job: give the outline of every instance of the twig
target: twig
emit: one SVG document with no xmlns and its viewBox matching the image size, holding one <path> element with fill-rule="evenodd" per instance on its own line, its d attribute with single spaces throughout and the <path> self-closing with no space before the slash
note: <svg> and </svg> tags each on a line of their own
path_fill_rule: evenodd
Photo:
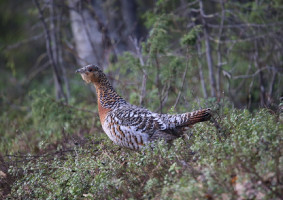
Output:
<svg viewBox="0 0 283 200">
<path fill-rule="evenodd" d="M 30 37 L 27 39 L 22 40 L 11 45 L 9 45 L 3 48 L 6 50 L 12 50 L 17 48 L 20 47 L 20 46 L 33 41 L 41 39 L 43 36 L 44 38 L 44 33 L 40 33 L 40 34 Z"/>
<path fill-rule="evenodd" d="M 269 69 L 269 70 L 271 69 L 275 71 L 280 73 L 279 69 L 278 71 L 277 68 L 268 66 L 266 67 L 265 67 L 258 69 L 255 73 L 251 74 L 245 75 L 232 76 L 232 79 L 240 79 L 251 78 L 255 76 L 262 71 Z"/>
<path fill-rule="evenodd" d="M 249 23 L 239 24 L 228 24 L 223 26 L 223 28 L 248 28 L 252 27 L 259 28 L 265 28 L 272 27 L 280 25 L 283 25 L 283 23 L 281 22 L 276 22 L 278 23 L 262 24 L 253 24 Z M 207 26 L 211 28 L 218 28 L 222 25 L 207 23 Z M 225 11 L 227 11 L 226 9 Z"/>
</svg>

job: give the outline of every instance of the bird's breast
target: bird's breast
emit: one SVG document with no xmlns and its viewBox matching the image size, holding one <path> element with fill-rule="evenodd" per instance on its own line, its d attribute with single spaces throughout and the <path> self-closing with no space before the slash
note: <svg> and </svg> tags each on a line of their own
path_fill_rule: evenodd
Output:
<svg viewBox="0 0 283 200">
<path fill-rule="evenodd" d="M 105 119 L 108 113 L 111 109 L 110 108 L 106 108 L 102 106 L 99 100 L 98 101 L 98 110 L 101 123 L 103 125 L 105 121 Z"/>
</svg>

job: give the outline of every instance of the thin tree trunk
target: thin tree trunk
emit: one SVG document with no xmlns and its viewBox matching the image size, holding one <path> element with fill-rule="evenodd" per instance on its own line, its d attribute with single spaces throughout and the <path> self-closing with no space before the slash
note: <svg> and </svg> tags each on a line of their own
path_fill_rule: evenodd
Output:
<svg viewBox="0 0 283 200">
<path fill-rule="evenodd" d="M 103 57 L 102 34 L 99 30 L 98 24 L 92 16 L 89 10 L 84 7 L 84 3 L 78 0 L 68 0 L 69 6 L 73 9 L 70 9 L 71 26 L 73 34 L 77 52 L 78 54 L 77 61 L 80 65 L 93 64 L 97 64 L 101 65 L 105 62 L 102 62 Z"/>
<path fill-rule="evenodd" d="M 217 60 L 218 58 L 217 67 L 216 85 L 217 94 L 217 98 L 220 98 L 221 94 L 221 71 L 223 63 L 222 62 L 221 44 L 220 42 L 222 38 L 223 26 L 224 26 L 225 14 L 225 9 L 223 0 L 220 1 L 222 11 L 221 12 L 221 19 L 220 26 L 218 34 L 218 41 L 216 50 L 217 52 Z"/>
<path fill-rule="evenodd" d="M 156 83 L 158 90 L 159 97 L 160 107 L 160 113 L 164 112 L 163 111 L 163 106 L 162 95 L 162 91 L 161 86 L 160 79 L 159 75 L 160 77 L 160 66 L 159 61 L 157 57 L 157 54 L 155 58 L 157 71 L 156 78 Z"/>
<path fill-rule="evenodd" d="M 206 23 L 204 17 L 205 15 L 202 0 L 200 0 L 199 3 L 200 10 L 203 27 L 203 31 L 205 43 L 206 51 L 206 57 L 209 73 L 209 77 L 211 88 L 211 96 L 214 97 L 216 96 L 216 83 L 214 75 L 213 62 L 211 53 L 211 49 L 210 45 L 209 36 Z"/>
<path fill-rule="evenodd" d="M 258 45 L 256 40 L 255 39 L 254 45 L 255 49 L 254 58 L 254 64 L 257 70 L 261 70 L 259 72 L 259 79 L 260 95 L 260 103 L 263 108 L 266 105 L 265 90 L 264 82 L 263 73 L 260 66 L 259 65 L 258 61 L 259 57 L 258 52 Z"/>
<path fill-rule="evenodd" d="M 272 101 L 272 99 L 274 88 L 275 82 L 277 75 L 277 73 L 274 69 L 272 72 L 272 75 L 269 87 L 268 97 L 267 101 L 268 105 L 271 105 Z"/>
<path fill-rule="evenodd" d="M 143 74 L 142 83 L 140 94 L 140 105 L 143 106 L 144 104 L 144 100 L 146 96 L 146 85 L 148 76 L 146 71 L 144 67 L 145 65 L 143 57 L 141 50 L 141 48 L 138 42 L 138 40 L 139 39 L 130 37 L 130 39 L 135 47 L 137 56 L 138 56 L 140 62 L 140 66 L 141 64 Z"/>
<path fill-rule="evenodd" d="M 129 47 L 132 44 L 130 43 L 129 42 L 129 36 L 131 36 L 137 38 L 138 38 L 138 34 L 137 27 L 138 29 L 137 22 L 137 9 L 135 0 L 121 0 L 121 9 L 125 28 L 122 33 L 123 35 L 119 37 L 122 37 L 125 41 Z"/>
<path fill-rule="evenodd" d="M 206 87 L 204 78 L 203 73 L 203 68 L 201 58 L 202 58 L 202 54 L 200 44 L 199 38 L 201 37 L 198 37 L 197 47 L 198 55 L 198 61 L 199 73 L 202 89 L 204 98 L 207 98 L 208 97 L 207 93 L 207 89 Z"/>
<path fill-rule="evenodd" d="M 58 99 L 62 98 L 67 101 L 63 88 L 63 82 L 61 77 L 60 70 L 57 64 L 58 64 L 57 49 L 56 42 L 54 19 L 54 8 L 53 1 L 51 1 L 50 8 L 49 7 L 51 18 L 51 22 L 50 27 L 52 32 L 51 33 L 47 25 L 44 18 L 43 11 L 40 6 L 38 0 L 34 0 L 34 4 L 35 4 L 39 12 L 39 16 L 42 23 L 45 34 L 46 42 L 46 46 L 47 52 L 53 71 L 53 75 L 55 87 L 56 97 Z M 53 46 L 51 45 L 54 44 Z"/>
<path fill-rule="evenodd" d="M 187 58 L 186 67 L 183 74 L 182 79 L 182 84 L 177 97 L 173 107 L 174 111 L 180 99 L 182 91 L 183 91 L 185 81 L 187 72 L 189 65 L 190 60 L 188 59 L 190 59 L 188 51 L 189 53 L 189 51 L 188 49 L 187 52 L 188 50 L 187 55 L 188 55 Z"/>
<path fill-rule="evenodd" d="M 69 80 L 67 76 L 66 69 L 64 62 L 63 55 L 62 39 L 60 38 L 63 38 L 61 32 L 62 32 L 61 25 L 62 27 L 61 21 L 62 23 L 62 12 L 61 10 L 59 15 L 58 13 L 59 19 L 57 23 L 56 29 L 57 37 L 58 55 L 58 63 L 62 71 L 62 78 L 64 82 L 65 88 L 66 93 L 67 101 L 69 100 L 71 96 L 70 91 L 70 87 Z"/>
<path fill-rule="evenodd" d="M 50 0 L 49 10 L 50 12 L 50 19 L 51 17 L 50 24 L 50 31 L 51 45 L 51 51 L 53 52 L 53 56 L 55 64 L 55 68 L 56 67 L 59 74 L 59 75 L 56 79 L 56 73 L 53 71 L 54 82 L 55 86 L 55 91 L 56 97 L 57 99 L 61 99 L 64 98 L 67 102 L 68 100 L 68 99 L 63 90 L 64 80 L 63 74 L 59 60 L 63 60 L 60 57 L 59 51 L 60 51 L 58 35 L 59 30 L 57 28 L 55 18 L 56 18 L 58 13 L 56 8 L 54 4 L 54 0 Z"/>
</svg>

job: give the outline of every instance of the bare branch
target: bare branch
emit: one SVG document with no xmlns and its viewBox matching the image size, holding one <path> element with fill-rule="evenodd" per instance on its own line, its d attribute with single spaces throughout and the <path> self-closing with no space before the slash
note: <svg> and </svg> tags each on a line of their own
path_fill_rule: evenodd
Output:
<svg viewBox="0 0 283 200">
<path fill-rule="evenodd" d="M 259 28 L 267 28 L 276 26 L 283 25 L 283 23 L 279 22 L 275 22 L 277 23 L 261 24 L 253 24 L 249 23 L 237 24 L 227 24 L 223 26 L 224 29 L 237 28 L 248 28 L 252 27 Z M 207 26 L 211 28 L 215 28 L 219 29 L 221 26 L 222 25 L 207 23 Z"/>
<path fill-rule="evenodd" d="M 281 71 L 277 70 L 277 68 L 273 67 L 267 66 L 262 68 L 261 68 L 257 70 L 257 71 L 252 74 L 243 75 L 233 76 L 232 75 L 232 79 L 243 79 L 255 77 L 257 75 L 262 71 L 267 70 L 273 70 L 277 72 L 277 73 Z"/>
<path fill-rule="evenodd" d="M 130 39 L 134 45 L 136 50 L 136 53 L 139 59 L 143 74 L 141 90 L 140 95 L 140 105 L 143 105 L 144 103 L 144 99 L 146 95 L 146 84 L 148 76 L 146 71 L 144 67 L 145 66 L 143 58 L 141 51 L 141 48 L 136 38 L 135 39 L 131 37 L 130 38 Z"/>
<path fill-rule="evenodd" d="M 44 33 L 40 33 L 40 34 L 33 36 L 27 39 L 22 40 L 11 45 L 9 45 L 3 48 L 6 50 L 10 50 L 20 47 L 20 46 L 31 42 L 37 40 L 42 39 L 40 38 L 44 37 Z"/>
</svg>

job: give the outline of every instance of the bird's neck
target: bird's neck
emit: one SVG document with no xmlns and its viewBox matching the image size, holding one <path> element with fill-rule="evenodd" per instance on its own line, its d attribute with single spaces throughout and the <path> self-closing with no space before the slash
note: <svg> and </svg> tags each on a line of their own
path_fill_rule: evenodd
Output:
<svg viewBox="0 0 283 200">
<path fill-rule="evenodd" d="M 126 104 L 126 102 L 123 98 L 119 96 L 110 83 L 107 79 L 102 81 L 93 83 L 96 89 L 97 94 L 97 98 L 98 106 L 102 109 L 112 109 L 117 107 L 123 104 Z"/>
</svg>

